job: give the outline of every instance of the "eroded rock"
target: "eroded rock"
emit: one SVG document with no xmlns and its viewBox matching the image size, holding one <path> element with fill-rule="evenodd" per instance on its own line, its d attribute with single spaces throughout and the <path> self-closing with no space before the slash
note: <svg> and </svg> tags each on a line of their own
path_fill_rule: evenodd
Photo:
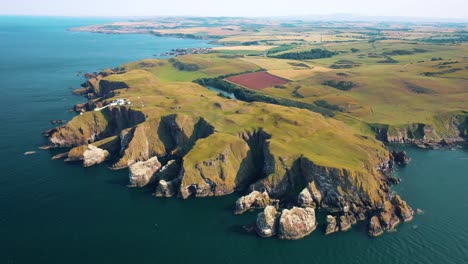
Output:
<svg viewBox="0 0 468 264">
<path fill-rule="evenodd" d="M 412 220 L 413 218 L 414 212 L 412 208 L 404 201 L 403 201 L 399 195 L 395 195 L 392 200 L 392 203 L 395 207 L 395 211 L 398 215 L 398 216 L 402 218 L 404 222 L 407 222 Z"/>
<path fill-rule="evenodd" d="M 109 157 L 109 153 L 107 150 L 101 149 L 90 144 L 89 144 L 83 154 L 83 165 L 84 167 L 88 167 L 92 166 L 96 164 L 99 164 L 103 162 Z"/>
<path fill-rule="evenodd" d="M 397 164 L 408 164 L 411 160 L 411 159 L 407 154 L 405 151 L 398 151 L 394 150 L 392 153 L 392 156 L 394 160 Z"/>
<path fill-rule="evenodd" d="M 257 217 L 256 224 L 256 230 L 259 236 L 264 237 L 269 237 L 273 236 L 277 234 L 278 219 L 277 215 L 277 211 L 275 207 L 270 205 L 269 205 L 264 208 L 263 212 L 260 212 Z"/>
<path fill-rule="evenodd" d="M 327 226 L 325 234 L 328 235 L 336 232 L 339 231 L 339 226 L 337 224 L 336 217 L 335 217 L 331 215 L 327 215 L 327 220 L 326 218 L 327 224 Z"/>
<path fill-rule="evenodd" d="M 340 215 L 340 230 L 342 231 L 346 231 L 350 229 L 351 229 L 352 225 L 357 223 L 357 221 L 354 215 L 350 214 Z"/>
<path fill-rule="evenodd" d="M 269 205 L 271 205 L 271 200 L 267 192 L 265 191 L 261 193 L 262 192 L 256 191 L 254 191 L 249 194 L 245 196 L 240 197 L 236 202 L 235 214 L 241 214 L 248 210 L 252 208 L 264 208 Z"/>
<path fill-rule="evenodd" d="M 368 234 L 371 236 L 376 237 L 382 235 L 384 232 L 379 219 L 378 216 L 373 216 L 370 220 L 368 227 Z"/>
<path fill-rule="evenodd" d="M 278 234 L 279 238 L 284 239 L 299 239 L 304 237 L 308 235 L 315 230 L 317 225 L 315 215 L 315 210 L 309 207 L 305 208 L 294 207 L 291 209 L 283 209 L 279 222 Z"/>
<path fill-rule="evenodd" d="M 315 208 L 316 206 L 316 205 L 308 188 L 303 189 L 300 193 L 299 193 L 297 202 L 299 206 L 304 207 L 310 207 Z"/>
<path fill-rule="evenodd" d="M 176 195 L 179 187 L 180 185 L 180 179 L 178 178 L 171 181 L 161 180 L 160 180 L 158 186 L 157 184 L 156 190 L 154 194 L 157 197 L 172 197 Z"/>
<path fill-rule="evenodd" d="M 161 167 L 157 157 L 153 157 L 146 161 L 141 161 L 133 164 L 128 168 L 130 169 L 129 176 L 129 186 L 141 187 L 145 186 L 156 179 L 155 174 Z"/>
</svg>

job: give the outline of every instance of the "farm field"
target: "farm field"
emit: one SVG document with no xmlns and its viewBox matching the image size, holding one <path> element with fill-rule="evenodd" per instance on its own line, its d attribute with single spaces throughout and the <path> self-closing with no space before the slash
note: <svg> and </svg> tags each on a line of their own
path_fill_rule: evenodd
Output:
<svg viewBox="0 0 468 264">
<path fill-rule="evenodd" d="M 251 89 L 258 90 L 269 87 L 283 85 L 288 83 L 289 81 L 285 79 L 271 74 L 266 72 L 253 72 L 255 73 L 250 73 L 233 76 L 225 79 L 228 81 L 235 84 Z"/>
</svg>

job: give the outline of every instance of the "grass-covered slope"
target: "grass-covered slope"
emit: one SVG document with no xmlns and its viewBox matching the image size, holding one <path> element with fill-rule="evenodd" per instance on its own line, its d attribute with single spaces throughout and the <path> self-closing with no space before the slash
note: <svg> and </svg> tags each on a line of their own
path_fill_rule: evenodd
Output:
<svg viewBox="0 0 468 264">
<path fill-rule="evenodd" d="M 312 181 L 318 185 L 324 196 L 331 195 L 327 206 L 339 208 L 343 205 L 335 201 L 337 197 L 362 207 L 377 208 L 385 199 L 388 190 L 385 178 L 379 169 L 389 160 L 389 154 L 380 141 L 365 136 L 341 122 L 307 110 L 262 103 L 249 103 L 223 98 L 201 86 L 188 82 L 161 83 L 150 71 L 135 70 L 122 74 L 112 75 L 104 79 L 110 82 L 128 80 L 129 89 L 116 90 L 115 98 L 127 98 L 133 106 L 112 107 L 99 111 L 87 112 L 74 118 L 71 122 L 50 135 L 50 142 L 60 146 L 77 146 L 69 154 L 77 156 L 83 145 L 117 137 L 118 150 L 111 153 L 115 158 L 114 168 L 122 168 L 154 156 L 164 159 L 182 159 L 182 170 L 172 178 L 179 178 L 178 194 L 183 197 L 194 196 L 222 195 L 249 188 L 266 188 L 274 197 L 294 197 Z M 128 113 L 141 117 L 138 121 Z"/>
</svg>

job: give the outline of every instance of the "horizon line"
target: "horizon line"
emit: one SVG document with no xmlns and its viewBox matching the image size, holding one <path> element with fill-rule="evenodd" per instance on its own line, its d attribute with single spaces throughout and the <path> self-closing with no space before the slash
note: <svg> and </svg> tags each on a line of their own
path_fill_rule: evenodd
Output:
<svg viewBox="0 0 468 264">
<path fill-rule="evenodd" d="M 217 16 L 211 15 L 181 15 L 183 14 L 175 15 L 87 15 L 83 14 L 79 15 L 71 15 L 63 14 L 65 15 L 51 14 L 4 14 L 0 13 L 0 16 L 9 16 L 32 17 L 51 17 L 74 18 L 148 18 L 169 17 L 192 18 L 190 17 L 205 18 L 237 18 L 260 19 L 279 19 L 277 18 L 285 19 L 290 19 L 294 20 L 294 16 L 298 19 L 312 18 L 317 17 L 318 19 L 322 18 L 326 21 L 337 21 L 332 19 L 326 19 L 326 17 L 341 16 L 348 15 L 352 17 L 348 20 L 342 17 L 336 19 L 340 21 L 354 21 L 358 22 L 364 19 L 371 20 L 377 22 L 381 19 L 384 19 L 397 22 L 403 22 L 397 19 L 403 19 L 407 20 L 411 19 L 415 19 L 419 21 L 426 20 L 422 22 L 445 22 L 468 23 L 468 18 L 455 17 L 436 17 L 414 16 L 405 16 L 383 15 L 372 15 L 352 13 L 315 14 L 295 15 L 283 15 L 261 16 L 249 16 L 227 15 L 221 15 Z"/>
</svg>

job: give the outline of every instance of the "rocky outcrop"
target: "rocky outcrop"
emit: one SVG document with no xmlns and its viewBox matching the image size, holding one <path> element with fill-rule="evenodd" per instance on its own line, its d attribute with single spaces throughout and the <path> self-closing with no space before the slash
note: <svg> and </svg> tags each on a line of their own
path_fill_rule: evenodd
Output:
<svg viewBox="0 0 468 264">
<path fill-rule="evenodd" d="M 298 197 L 297 204 L 302 207 L 310 207 L 315 208 L 316 206 L 316 205 L 308 188 L 304 188 L 299 194 Z"/>
<path fill-rule="evenodd" d="M 254 191 L 249 194 L 241 197 L 236 201 L 235 214 L 241 214 L 252 208 L 264 208 L 269 205 L 270 205 L 272 201 L 271 200 L 267 192 L 262 192 Z"/>
<path fill-rule="evenodd" d="M 176 160 L 171 160 L 167 162 L 167 164 L 162 167 L 161 168 L 157 173 L 157 178 L 160 179 L 168 181 L 172 180 L 178 176 L 179 176 L 180 170 L 181 170 L 180 161 Z"/>
<path fill-rule="evenodd" d="M 392 200 L 392 203 L 395 208 L 395 212 L 399 215 L 398 216 L 402 218 L 404 222 L 407 222 L 412 220 L 413 218 L 414 212 L 412 208 L 404 201 L 403 201 L 399 195 L 395 195 Z"/>
<path fill-rule="evenodd" d="M 431 124 L 417 123 L 401 125 L 402 126 L 392 126 L 380 124 L 373 124 L 372 127 L 376 134 L 376 138 L 384 142 L 417 144 L 415 145 L 426 148 L 442 148 L 450 147 L 453 143 L 466 141 L 468 138 L 468 112 L 464 111 L 459 111 L 440 114 L 432 117 Z"/>
<path fill-rule="evenodd" d="M 368 226 L 368 234 L 371 236 L 376 237 L 382 235 L 384 232 L 384 230 L 381 225 L 380 222 L 379 218 L 377 216 L 373 216 L 370 220 Z"/>
<path fill-rule="evenodd" d="M 96 164 L 99 164 L 105 161 L 109 156 L 110 155 L 108 151 L 106 150 L 101 149 L 90 144 L 89 144 L 83 154 L 83 165 L 84 167 L 88 167 L 92 166 Z"/>
<path fill-rule="evenodd" d="M 395 163 L 400 164 L 408 164 L 411 160 L 411 158 L 407 155 L 406 151 L 399 151 L 393 150 L 392 152 L 392 156 Z"/>
<path fill-rule="evenodd" d="M 391 230 L 395 230 L 398 225 L 400 224 L 400 220 L 396 214 L 396 210 L 394 206 L 389 202 L 387 202 L 386 201 L 384 210 L 380 213 L 379 218 L 383 229 L 388 231 Z"/>
<path fill-rule="evenodd" d="M 343 231 L 348 231 L 350 228 L 351 230 L 352 225 L 357 223 L 357 221 L 354 215 L 350 214 L 340 215 L 340 230 Z"/>
<path fill-rule="evenodd" d="M 153 157 L 146 161 L 142 161 L 135 163 L 128 168 L 130 169 L 129 176 L 129 186 L 141 187 L 145 186 L 150 183 L 156 180 L 155 176 L 157 171 L 161 168 L 161 164 L 159 162 L 157 157 Z"/>
<path fill-rule="evenodd" d="M 277 234 L 278 223 L 278 219 L 277 212 L 276 208 L 272 206 L 266 206 L 263 211 L 258 214 L 256 222 L 256 226 L 255 230 L 256 230 L 258 235 L 262 237 L 269 237 L 273 236 Z"/>
<path fill-rule="evenodd" d="M 119 136 L 120 140 L 120 148 L 119 159 L 112 167 L 116 169 L 125 168 L 139 161 L 143 161 L 155 156 L 159 157 L 166 156 L 172 147 L 172 143 L 168 137 L 167 133 L 160 133 L 162 123 L 157 119 L 153 120 L 150 120 L 140 124 L 132 128 L 126 129 L 121 131 Z"/>
<path fill-rule="evenodd" d="M 145 121 L 145 116 L 142 112 L 133 110 L 122 106 L 119 107 L 113 107 L 98 111 L 87 112 L 72 119 L 67 125 L 53 129 L 47 133 L 49 144 L 54 147 L 74 147 L 92 143 L 99 140 L 112 136 L 117 135 L 124 129 Z"/>
<path fill-rule="evenodd" d="M 252 180 L 255 165 L 254 165 L 248 144 L 245 141 L 238 137 L 226 134 L 215 133 L 206 138 L 199 139 L 193 148 L 183 157 L 182 182 L 180 188 L 180 195 L 184 198 L 191 196 L 201 197 L 210 196 L 218 196 L 232 193 L 237 190 L 243 190 Z"/>
<path fill-rule="evenodd" d="M 336 232 L 339 231 L 339 226 L 337 224 L 336 217 L 335 217 L 331 215 L 327 215 L 326 222 L 327 220 L 327 225 L 326 229 L 325 234 L 328 235 Z"/>
<path fill-rule="evenodd" d="M 160 180 L 156 188 L 156 190 L 154 194 L 156 197 L 173 197 L 177 195 L 178 189 L 180 185 L 181 179 L 177 178 L 171 181 L 161 180 Z"/>
<path fill-rule="evenodd" d="M 315 230 L 317 225 L 315 215 L 315 210 L 312 208 L 304 208 L 294 207 L 291 209 L 284 209 L 281 214 L 280 221 L 279 219 L 278 235 L 280 239 L 299 239 L 308 235 Z"/>
</svg>

